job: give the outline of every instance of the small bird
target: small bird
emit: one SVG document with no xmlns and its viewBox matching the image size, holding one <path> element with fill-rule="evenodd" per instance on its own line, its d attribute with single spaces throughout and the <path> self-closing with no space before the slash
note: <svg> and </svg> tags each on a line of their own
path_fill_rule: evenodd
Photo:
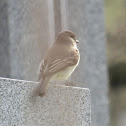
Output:
<svg viewBox="0 0 126 126">
<path fill-rule="evenodd" d="M 39 80 L 40 84 L 37 88 L 37 92 L 40 97 L 41 95 L 41 97 L 45 95 L 50 81 L 53 80 L 66 80 L 72 73 L 78 65 L 79 63 L 80 57 L 79 50 L 77 48 L 77 43 L 79 43 L 79 42 L 76 38 L 75 34 L 73 32 L 69 31 L 63 31 L 61 32 L 60 32 L 52 46 L 49 48 L 40 64 L 39 69 L 38 82 Z"/>
</svg>

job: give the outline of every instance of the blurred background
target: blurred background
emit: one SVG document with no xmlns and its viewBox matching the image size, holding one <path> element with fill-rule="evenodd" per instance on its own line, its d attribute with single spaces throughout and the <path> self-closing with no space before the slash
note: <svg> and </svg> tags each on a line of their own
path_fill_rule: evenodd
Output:
<svg viewBox="0 0 126 126">
<path fill-rule="evenodd" d="M 79 86 L 81 87 L 86 87 L 91 90 L 92 98 L 92 125 L 97 126 L 126 126 L 126 0 L 82 0 L 77 1 L 75 0 L 64 1 L 60 0 L 50 0 L 46 1 L 42 0 L 29 0 L 31 1 L 19 0 L 1 0 L 0 3 L 0 77 L 5 77 L 19 79 L 36 81 L 37 75 L 37 70 L 40 62 L 43 57 L 46 50 L 54 41 L 59 32 L 62 30 L 70 29 L 76 34 L 81 43 L 79 47 L 81 55 L 81 61 L 79 66 L 76 71 L 77 74 L 73 74 L 70 80 L 73 86 L 78 86 L 74 83 L 80 83 Z M 104 99 L 102 103 L 99 99 Z M 109 106 L 107 105 L 109 100 Z M 83 86 L 83 82 L 85 85 Z M 78 74 L 80 77 L 79 79 Z"/>
<path fill-rule="evenodd" d="M 125 126 L 126 124 L 126 0 L 106 0 L 105 3 L 105 24 L 106 28 L 107 46 L 107 52 L 108 66 L 109 76 L 110 98 L 110 102 L 111 126 Z"/>
</svg>

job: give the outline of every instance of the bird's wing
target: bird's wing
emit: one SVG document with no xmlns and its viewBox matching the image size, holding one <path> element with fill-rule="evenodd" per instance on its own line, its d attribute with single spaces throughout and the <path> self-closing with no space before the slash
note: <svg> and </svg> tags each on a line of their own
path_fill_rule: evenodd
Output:
<svg viewBox="0 0 126 126">
<path fill-rule="evenodd" d="M 40 62 L 39 70 L 38 81 L 39 81 L 43 78 L 47 76 L 53 75 L 54 74 L 70 66 L 72 66 L 76 65 L 79 61 L 79 52 L 77 50 L 73 50 L 69 55 L 64 57 L 65 58 L 60 59 L 62 58 L 56 59 L 49 64 L 48 63 L 47 59 L 42 60 L 41 64 Z"/>
<path fill-rule="evenodd" d="M 79 53 L 75 51 L 78 51 L 76 50 L 75 50 L 71 52 L 70 55 L 62 59 L 57 59 L 55 60 L 50 64 L 49 65 L 45 70 L 43 73 L 43 77 L 48 76 L 49 76 L 58 72 L 70 66 L 73 66 L 77 64 L 79 60 Z"/>
<path fill-rule="evenodd" d="M 47 59 L 43 59 L 40 64 L 39 66 L 38 73 L 38 81 L 40 81 L 43 76 L 43 73 L 46 71 L 47 67 Z"/>
</svg>

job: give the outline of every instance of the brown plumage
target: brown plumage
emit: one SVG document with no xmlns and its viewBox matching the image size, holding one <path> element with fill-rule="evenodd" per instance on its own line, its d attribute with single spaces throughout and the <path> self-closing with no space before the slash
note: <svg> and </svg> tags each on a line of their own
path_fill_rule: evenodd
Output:
<svg viewBox="0 0 126 126">
<path fill-rule="evenodd" d="M 79 50 L 77 48 L 76 43 L 80 42 L 77 39 L 76 41 L 76 37 L 73 32 L 69 31 L 63 31 L 57 36 L 56 40 L 53 45 L 49 48 L 44 58 L 40 64 L 39 71 L 38 80 L 40 83 L 40 84 L 37 88 L 37 90 L 36 90 L 39 96 L 44 96 L 48 87 L 49 82 L 52 80 L 64 80 L 68 78 L 74 70 L 78 64 L 80 59 Z"/>
</svg>

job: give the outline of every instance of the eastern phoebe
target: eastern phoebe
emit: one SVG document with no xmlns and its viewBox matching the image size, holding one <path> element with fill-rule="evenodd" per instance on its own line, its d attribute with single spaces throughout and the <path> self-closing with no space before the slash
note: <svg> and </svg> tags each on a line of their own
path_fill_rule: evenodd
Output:
<svg viewBox="0 0 126 126">
<path fill-rule="evenodd" d="M 66 80 L 72 73 L 78 65 L 79 63 L 80 57 L 79 50 L 77 48 L 77 44 L 80 41 L 76 40 L 76 37 L 74 33 L 70 31 L 64 31 L 60 33 L 59 34 L 56 39 L 56 40 L 53 44 L 48 50 L 45 55 L 44 58 L 40 64 L 39 69 L 38 82 L 39 80 L 40 84 L 37 88 L 37 94 L 42 97 L 43 96 L 44 96 L 48 87 L 49 82 L 52 80 Z"/>
</svg>

